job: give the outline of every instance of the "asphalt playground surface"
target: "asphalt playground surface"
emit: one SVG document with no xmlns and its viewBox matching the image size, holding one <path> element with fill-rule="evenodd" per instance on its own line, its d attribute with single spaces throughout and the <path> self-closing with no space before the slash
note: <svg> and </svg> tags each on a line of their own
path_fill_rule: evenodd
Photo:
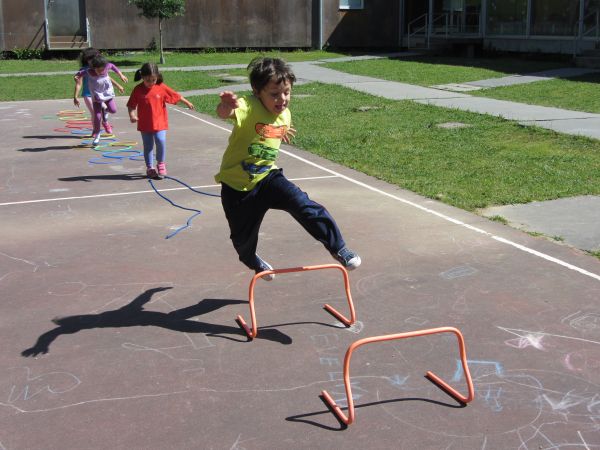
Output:
<svg viewBox="0 0 600 450">
<path fill-rule="evenodd" d="M 239 262 L 229 240 L 227 224 L 218 198 L 196 193 L 172 179 L 154 182 L 164 196 L 189 210 L 179 209 L 158 195 L 143 175 L 144 162 L 106 157 L 81 143 L 81 137 L 55 130 L 63 126 L 56 113 L 73 108 L 69 100 L 0 103 L 1 167 L 0 323 L 0 449 L 507 449 L 600 449 L 600 261 L 584 253 L 411 193 L 285 145 L 277 164 L 314 199 L 326 205 L 339 224 L 349 246 L 361 254 L 363 265 L 349 276 L 358 322 L 347 329 L 321 308 L 326 302 L 347 315 L 347 303 L 339 270 L 279 274 L 273 282 L 258 281 L 255 291 L 258 337 L 250 341 L 234 321 L 239 313 L 249 322 L 248 289 L 253 274 Z M 172 107 L 167 142 L 169 175 L 203 192 L 219 194 L 213 179 L 228 138 L 229 124 L 197 113 Z M 357 421 L 345 428 L 318 397 L 325 388 L 343 407 L 346 401 L 341 369 L 346 348 L 357 339 L 445 326 L 457 327 L 463 334 L 475 390 L 475 400 L 463 406 L 423 376 L 430 369 L 463 393 L 467 391 L 455 338 L 449 333 L 367 345 L 356 351 L 350 368 Z M 262 225 L 259 254 L 277 268 L 333 263 L 328 253 L 285 213 L 270 211 Z M 118 141 L 139 141 L 139 134 L 128 120 L 123 97 L 113 123 Z M 201 211 L 188 228 L 165 240 L 195 212 Z"/>
</svg>

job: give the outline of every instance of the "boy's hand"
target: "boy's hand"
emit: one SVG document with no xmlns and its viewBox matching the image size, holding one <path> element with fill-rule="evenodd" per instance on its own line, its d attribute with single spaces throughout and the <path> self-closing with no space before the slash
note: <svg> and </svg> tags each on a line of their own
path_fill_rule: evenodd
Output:
<svg viewBox="0 0 600 450">
<path fill-rule="evenodd" d="M 77 97 L 76 96 L 73 100 L 74 105 L 78 107 L 78 108 L 80 107 L 80 103 Z"/>
<path fill-rule="evenodd" d="M 283 141 L 288 144 L 292 142 L 290 141 L 295 137 L 297 130 L 292 127 L 290 127 L 282 138 Z"/>
<path fill-rule="evenodd" d="M 229 91 L 224 91 L 219 94 L 221 100 L 217 108 L 217 113 L 220 118 L 224 119 L 232 117 L 235 109 L 239 107 L 238 99 L 237 95 L 233 92 Z"/>
<path fill-rule="evenodd" d="M 223 91 L 220 95 L 221 103 L 226 105 L 230 107 L 233 109 L 237 108 L 239 106 L 238 102 L 238 98 L 236 94 L 234 92 L 230 91 Z"/>
</svg>

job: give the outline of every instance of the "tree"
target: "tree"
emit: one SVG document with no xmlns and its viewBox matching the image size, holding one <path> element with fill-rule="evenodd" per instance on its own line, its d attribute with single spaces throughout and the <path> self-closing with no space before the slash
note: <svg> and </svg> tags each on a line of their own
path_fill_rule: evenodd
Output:
<svg viewBox="0 0 600 450">
<path fill-rule="evenodd" d="M 129 0 L 129 4 L 133 4 L 141 10 L 140 15 L 146 18 L 158 18 L 159 32 L 160 63 L 164 65 L 165 61 L 163 50 L 162 23 L 164 19 L 169 19 L 178 16 L 182 16 L 185 11 L 185 0 Z"/>
</svg>

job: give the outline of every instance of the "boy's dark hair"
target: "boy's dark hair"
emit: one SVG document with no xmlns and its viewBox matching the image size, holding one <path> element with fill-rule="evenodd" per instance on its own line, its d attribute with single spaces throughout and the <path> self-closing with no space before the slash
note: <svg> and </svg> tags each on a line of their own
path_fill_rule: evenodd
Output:
<svg viewBox="0 0 600 450">
<path fill-rule="evenodd" d="M 250 72 L 249 77 L 251 86 L 255 91 L 259 92 L 273 79 L 278 84 L 284 82 L 288 82 L 292 85 L 297 80 L 291 68 L 284 60 L 278 58 L 258 57 L 251 61 L 247 68 Z"/>
<path fill-rule="evenodd" d="M 157 64 L 150 62 L 146 62 L 148 63 L 144 63 L 140 69 L 136 70 L 134 77 L 134 81 L 140 81 L 143 77 L 148 76 L 157 76 L 157 84 L 161 84 L 163 81 L 163 77 L 159 70 Z"/>
<path fill-rule="evenodd" d="M 89 66 L 94 69 L 101 68 L 105 67 L 108 64 L 108 60 L 102 56 L 103 55 L 98 54 L 89 61 Z"/>
<path fill-rule="evenodd" d="M 97 49 L 90 47 L 81 51 L 79 58 L 80 64 L 81 66 L 85 66 L 89 65 L 89 61 L 100 54 L 100 53 Z"/>
</svg>

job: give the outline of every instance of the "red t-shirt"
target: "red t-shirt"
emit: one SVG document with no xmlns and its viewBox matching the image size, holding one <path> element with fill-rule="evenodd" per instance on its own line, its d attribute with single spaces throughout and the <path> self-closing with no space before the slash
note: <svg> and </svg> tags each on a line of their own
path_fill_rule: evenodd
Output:
<svg viewBox="0 0 600 450">
<path fill-rule="evenodd" d="M 178 93 L 163 83 L 153 85 L 149 90 L 143 83 L 139 83 L 133 90 L 127 104 L 128 108 L 137 109 L 138 120 L 137 125 L 137 130 L 143 132 L 154 132 L 168 129 L 168 117 L 166 103 L 175 104 L 181 100 L 182 96 Z"/>
</svg>

